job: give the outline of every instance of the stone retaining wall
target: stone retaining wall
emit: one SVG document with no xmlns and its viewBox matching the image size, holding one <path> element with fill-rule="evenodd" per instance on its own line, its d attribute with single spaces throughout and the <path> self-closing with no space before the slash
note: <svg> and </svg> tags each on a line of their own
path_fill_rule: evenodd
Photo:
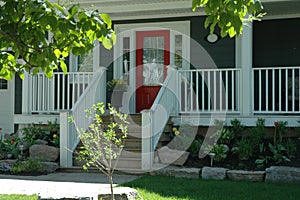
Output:
<svg viewBox="0 0 300 200">
<path fill-rule="evenodd" d="M 264 171 L 256 171 L 234 170 L 230 170 L 225 168 L 211 167 L 203 167 L 202 169 L 198 168 L 187 168 L 170 166 L 160 170 L 151 172 L 150 175 L 156 175 L 158 174 L 170 176 L 190 178 L 197 178 L 199 177 L 203 179 L 207 179 L 222 180 L 226 179 L 238 181 L 243 181 L 241 180 L 256 182 L 289 182 L 300 183 L 300 168 L 279 166 L 272 166 Z"/>
</svg>

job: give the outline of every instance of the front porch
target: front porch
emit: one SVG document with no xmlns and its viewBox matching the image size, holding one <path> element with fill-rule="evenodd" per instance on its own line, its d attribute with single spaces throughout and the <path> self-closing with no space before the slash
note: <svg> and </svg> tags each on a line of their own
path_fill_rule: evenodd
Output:
<svg viewBox="0 0 300 200">
<path fill-rule="evenodd" d="M 167 76 L 162 87 L 159 92 L 154 103 L 150 109 L 142 111 L 139 137 L 144 139 L 141 142 L 141 162 L 140 170 L 150 170 L 153 162 L 154 152 L 170 116 L 175 125 L 188 124 L 195 126 L 211 126 L 215 119 L 223 120 L 228 124 L 233 119 L 238 117 L 245 126 L 254 126 L 257 118 L 264 118 L 267 126 L 273 126 L 274 121 L 288 121 L 288 126 L 298 126 L 298 120 L 296 116 L 300 113 L 299 100 L 299 83 L 300 67 L 252 68 L 250 74 L 242 73 L 242 68 L 178 70 L 172 67 L 168 67 Z M 30 102 L 26 108 L 28 112 L 14 117 L 19 124 L 44 123 L 56 118 L 60 124 L 60 134 L 61 158 L 60 165 L 64 167 L 71 167 L 73 163 L 72 153 L 75 149 L 79 141 L 73 125 L 69 123 L 68 117 L 72 115 L 77 122 L 79 127 L 86 129 L 91 122 L 86 119 L 84 111 L 95 103 L 106 100 L 106 74 L 104 70 L 96 73 L 71 73 L 65 76 L 59 73 L 54 74 L 54 79 L 49 80 L 41 74 L 35 77 L 27 77 L 28 91 L 27 101 Z M 250 99 L 241 98 L 246 89 L 251 94 Z M 251 84 L 246 86 L 245 82 L 251 76 Z M 250 115 L 245 113 L 250 110 Z"/>
</svg>

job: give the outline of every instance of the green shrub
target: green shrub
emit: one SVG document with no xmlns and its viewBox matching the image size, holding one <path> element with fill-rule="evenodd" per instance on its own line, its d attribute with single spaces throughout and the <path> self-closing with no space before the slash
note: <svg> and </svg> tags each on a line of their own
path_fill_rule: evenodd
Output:
<svg viewBox="0 0 300 200">
<path fill-rule="evenodd" d="M 252 157 L 253 153 L 253 145 L 252 145 L 250 140 L 248 138 L 244 137 L 242 139 L 237 142 L 236 146 L 232 149 L 233 153 L 236 153 L 241 160 L 245 160 L 251 157 Z"/>
<path fill-rule="evenodd" d="M 210 152 L 215 154 L 214 159 L 214 160 L 220 162 L 218 161 L 222 161 L 227 158 L 227 154 L 229 149 L 227 145 L 223 144 L 218 144 L 214 145 L 214 146 L 212 150 L 212 151 Z"/>
<path fill-rule="evenodd" d="M 195 139 L 191 144 L 188 150 L 190 152 L 191 156 L 197 156 L 200 150 L 201 144 L 202 146 L 203 140 L 201 139 Z"/>
<path fill-rule="evenodd" d="M 29 157 L 28 159 L 23 161 L 19 161 L 13 165 L 12 170 L 14 173 L 31 172 L 35 172 L 39 170 L 42 166 L 41 162 L 36 159 Z"/>
</svg>

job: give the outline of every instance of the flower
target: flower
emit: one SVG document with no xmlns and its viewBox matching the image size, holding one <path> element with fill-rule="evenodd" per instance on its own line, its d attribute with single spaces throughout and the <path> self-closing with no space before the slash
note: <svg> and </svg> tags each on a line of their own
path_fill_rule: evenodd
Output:
<svg viewBox="0 0 300 200">
<path fill-rule="evenodd" d="M 276 128 L 279 124 L 279 122 L 277 121 L 276 122 L 275 120 L 274 125 Z"/>
<path fill-rule="evenodd" d="M 15 143 L 15 139 L 13 138 L 11 138 L 11 144 L 13 145 Z"/>
<path fill-rule="evenodd" d="M 172 128 L 174 129 L 172 129 L 175 135 L 179 135 L 180 134 L 179 130 L 175 127 Z"/>
<path fill-rule="evenodd" d="M 2 130 L 1 126 L 0 128 L 0 132 Z"/>
<path fill-rule="evenodd" d="M 53 134 L 53 137 L 54 139 L 58 137 L 57 136 L 56 134 Z"/>
</svg>

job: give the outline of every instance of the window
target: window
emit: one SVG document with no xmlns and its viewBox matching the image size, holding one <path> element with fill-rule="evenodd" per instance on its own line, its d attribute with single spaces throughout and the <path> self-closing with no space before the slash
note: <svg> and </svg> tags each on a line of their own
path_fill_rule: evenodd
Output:
<svg viewBox="0 0 300 200">
<path fill-rule="evenodd" d="M 8 88 L 8 81 L 3 79 L 0 79 L 0 90 L 7 90 Z"/>
</svg>

